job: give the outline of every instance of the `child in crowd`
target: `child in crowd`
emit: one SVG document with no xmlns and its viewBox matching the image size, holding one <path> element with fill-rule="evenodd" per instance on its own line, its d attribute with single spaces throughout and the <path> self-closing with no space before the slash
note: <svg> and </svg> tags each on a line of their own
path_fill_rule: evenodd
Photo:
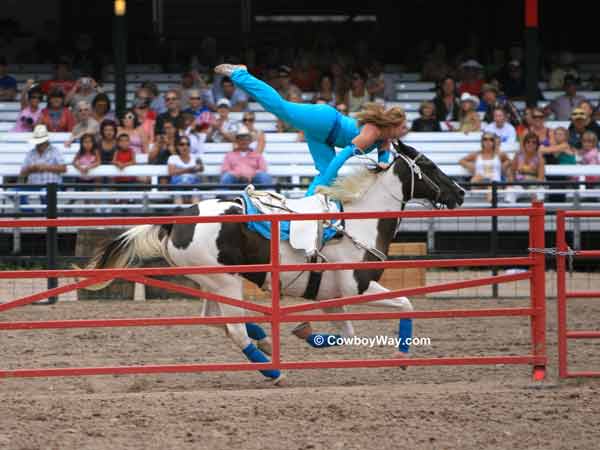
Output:
<svg viewBox="0 0 600 450">
<path fill-rule="evenodd" d="M 130 146 L 130 140 L 129 135 L 125 133 L 120 133 L 117 139 L 117 147 L 113 159 L 113 163 L 118 169 L 122 170 L 130 166 L 135 164 L 135 152 Z M 136 177 L 126 176 L 121 177 L 114 177 L 114 183 L 132 183 L 136 182 Z"/>
<path fill-rule="evenodd" d="M 431 101 L 423 101 L 419 108 L 419 113 L 420 117 L 414 120 L 412 124 L 411 131 L 418 132 L 437 132 L 442 131 L 438 120 L 435 114 L 435 104 Z"/>
<path fill-rule="evenodd" d="M 592 131 L 585 131 L 582 136 L 582 148 L 578 152 L 577 159 L 581 164 L 594 165 L 600 164 L 600 156 L 598 150 L 598 136 Z M 595 182 L 600 181 L 600 176 L 586 176 L 586 182 Z"/>
<path fill-rule="evenodd" d="M 85 176 L 91 170 L 99 166 L 101 162 L 101 158 L 99 149 L 95 139 L 94 135 L 90 133 L 86 133 L 81 137 L 79 150 L 75 156 L 73 161 L 73 165 L 83 176 L 78 178 L 78 182 L 85 183 L 93 183 L 97 181 L 96 177 Z"/>
<path fill-rule="evenodd" d="M 559 164 L 576 164 L 575 151 L 570 146 L 568 141 L 569 137 L 568 130 L 563 127 L 558 127 L 554 129 L 554 138 L 555 142 L 554 145 L 544 145 L 540 146 L 540 152 L 542 155 L 553 154 L 557 159 Z"/>
</svg>

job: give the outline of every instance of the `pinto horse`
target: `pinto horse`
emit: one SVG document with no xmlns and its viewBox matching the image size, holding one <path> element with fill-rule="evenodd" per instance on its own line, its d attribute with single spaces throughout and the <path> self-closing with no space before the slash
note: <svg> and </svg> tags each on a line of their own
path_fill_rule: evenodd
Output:
<svg viewBox="0 0 600 450">
<path fill-rule="evenodd" d="M 261 235 L 249 229 L 245 223 L 200 223 L 196 224 L 152 225 L 136 226 L 102 247 L 91 261 L 87 268 L 119 268 L 131 266 L 138 260 L 161 257 L 174 266 L 199 266 L 268 264 L 270 256 L 270 241 Z M 365 168 L 350 176 L 340 177 L 332 187 L 320 187 L 321 192 L 341 202 L 345 212 L 384 211 L 401 211 L 409 200 L 421 200 L 436 208 L 455 208 L 463 203 L 464 191 L 428 158 L 413 148 L 398 141 L 394 143 L 397 155 L 388 168 Z M 398 225 L 398 219 L 374 219 L 346 220 L 342 237 L 325 243 L 320 252 L 328 262 L 351 262 L 384 260 Z M 316 300 L 330 299 L 361 294 L 373 294 L 390 291 L 378 283 L 383 270 L 355 270 L 326 271 L 321 274 L 320 282 L 316 288 L 309 272 L 285 272 L 280 274 L 282 294 Z M 239 299 L 243 297 L 242 276 L 264 290 L 270 290 L 270 273 L 223 274 L 186 274 L 203 289 L 221 295 Z M 269 362 L 265 353 L 270 354 L 270 340 L 259 325 L 238 323 L 224 325 L 228 335 L 251 362 Z M 244 214 L 244 209 L 239 202 L 212 199 L 199 202 L 185 211 L 186 215 L 214 216 Z M 202 316 L 241 316 L 245 311 L 235 306 L 204 300 Z M 280 247 L 282 264 L 296 264 L 305 262 L 305 253 L 291 247 L 288 241 L 282 241 Z M 370 302 L 372 306 L 393 307 L 405 311 L 412 311 L 412 305 L 406 297 Z M 412 332 L 412 319 L 401 319 L 400 324 L 400 338 L 410 337 Z M 277 383 L 283 378 L 278 370 L 262 370 L 261 374 Z M 351 322 L 345 321 L 338 324 L 344 336 L 355 334 Z M 327 312 L 341 312 L 343 308 L 323 308 Z M 98 289 L 111 282 L 92 287 Z"/>
</svg>

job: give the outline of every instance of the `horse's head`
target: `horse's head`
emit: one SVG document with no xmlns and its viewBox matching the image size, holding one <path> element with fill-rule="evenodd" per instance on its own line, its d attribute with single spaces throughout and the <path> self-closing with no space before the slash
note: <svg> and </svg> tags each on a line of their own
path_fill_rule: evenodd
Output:
<svg viewBox="0 0 600 450">
<path fill-rule="evenodd" d="M 445 206 L 450 209 L 460 206 L 464 200 L 464 190 L 459 186 L 434 163 L 424 155 L 412 147 L 406 145 L 399 140 L 392 143 L 398 154 L 392 165 L 393 173 L 398 176 L 403 186 L 403 196 L 406 201 L 414 199 L 423 199 L 429 201 L 434 208 Z"/>
</svg>

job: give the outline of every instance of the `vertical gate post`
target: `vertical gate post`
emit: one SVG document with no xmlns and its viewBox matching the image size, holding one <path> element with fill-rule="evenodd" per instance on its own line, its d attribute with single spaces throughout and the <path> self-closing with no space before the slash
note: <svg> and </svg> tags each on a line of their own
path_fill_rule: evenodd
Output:
<svg viewBox="0 0 600 450">
<path fill-rule="evenodd" d="M 533 351 L 533 356 L 539 356 L 544 358 L 544 364 L 540 366 L 534 366 L 533 371 L 533 375 L 534 381 L 540 381 L 545 378 L 546 370 L 546 306 L 545 283 L 545 254 L 542 252 L 534 252 L 529 255 L 535 261 L 531 268 L 532 275 L 530 283 L 530 288 L 531 306 L 535 311 L 530 320 Z M 545 210 L 542 202 L 533 202 L 532 206 L 534 209 L 533 213 L 529 218 L 530 247 L 536 249 L 545 249 Z"/>
<path fill-rule="evenodd" d="M 57 269 L 58 240 L 56 227 L 47 227 L 46 240 L 47 270 L 53 270 Z M 56 219 L 58 215 L 57 212 L 57 183 L 51 183 L 47 185 L 46 192 L 47 201 L 46 216 L 47 219 Z M 55 278 L 47 278 L 47 288 L 48 290 L 56 288 L 58 285 L 58 280 Z M 47 299 L 47 304 L 53 304 L 57 302 L 58 298 L 54 296 Z"/>
<path fill-rule="evenodd" d="M 564 211 L 558 211 L 557 215 L 556 230 L 556 246 L 558 251 L 556 268 L 557 284 L 557 298 L 558 328 L 557 332 L 558 336 L 558 351 L 559 377 L 564 378 L 568 376 L 567 363 L 567 357 L 568 347 L 566 333 L 567 327 L 566 266 L 565 253 L 568 249 L 566 239 L 566 220 Z"/>
<path fill-rule="evenodd" d="M 281 314 L 280 293 L 280 221 L 276 219 L 271 221 L 271 253 L 270 257 L 271 271 L 271 293 L 272 297 L 271 312 L 271 328 L 273 349 L 272 350 L 272 363 L 276 369 L 280 368 L 281 359 L 280 350 L 280 318 Z"/>
</svg>

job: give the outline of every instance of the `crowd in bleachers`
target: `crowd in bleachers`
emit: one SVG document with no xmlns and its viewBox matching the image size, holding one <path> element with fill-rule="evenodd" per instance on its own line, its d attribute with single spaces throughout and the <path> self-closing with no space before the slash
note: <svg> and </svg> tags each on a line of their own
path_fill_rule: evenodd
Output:
<svg viewBox="0 0 600 450">
<path fill-rule="evenodd" d="M 305 139 L 300 131 L 273 117 L 272 127 L 257 123 L 257 115 L 266 113 L 228 78 L 191 68 L 167 83 L 140 78 L 134 87 L 129 84 L 128 109 L 116 113 L 108 81 L 93 78 L 90 73 L 63 60 L 57 63 L 51 76 L 32 77 L 19 83 L 11 74 L 5 60 L 0 59 L 0 103 L 19 105 L 12 132 L 35 134 L 21 173 L 31 181 L 48 178 L 59 179 L 69 164 L 77 169 L 81 183 L 100 182 L 103 178 L 88 174 L 100 165 L 112 165 L 121 170 L 136 164 L 153 164 L 167 167 L 167 173 L 159 181 L 174 184 L 197 184 L 207 179 L 203 174 L 206 149 L 209 144 L 229 144 L 229 151 L 221 153 L 219 179 L 224 184 L 268 184 L 274 181 L 266 160 L 268 135 L 274 132 L 293 133 L 293 142 L 302 143 Z M 270 84 L 289 101 L 330 104 L 343 114 L 355 114 L 366 103 L 373 101 L 402 105 L 407 111 L 409 132 L 457 132 L 481 135 L 480 148 L 455 160 L 476 181 L 495 181 L 544 180 L 546 164 L 599 164 L 597 145 L 599 136 L 597 97 L 588 98 L 580 92 L 582 81 L 572 61 L 563 58 L 541 85 L 555 90 L 539 89 L 537 107 L 524 108 L 525 88 L 523 60 L 513 59 L 490 69 L 471 57 L 454 66 L 436 54 L 425 60 L 422 76 L 411 85 L 401 82 L 396 73 L 384 73 L 384 65 L 375 60 L 354 64 L 341 58 L 325 66 L 312 60 L 309 53 L 303 53 L 292 66 L 256 63 L 248 69 Z M 150 177 L 122 175 L 111 179 L 115 182 L 150 182 Z M 47 133 L 69 133 L 62 144 L 52 143 Z M 62 155 L 74 146 L 76 152 L 70 160 Z M 547 124 L 561 122 L 558 127 Z M 45 159 L 53 164 L 39 163 Z"/>
</svg>

